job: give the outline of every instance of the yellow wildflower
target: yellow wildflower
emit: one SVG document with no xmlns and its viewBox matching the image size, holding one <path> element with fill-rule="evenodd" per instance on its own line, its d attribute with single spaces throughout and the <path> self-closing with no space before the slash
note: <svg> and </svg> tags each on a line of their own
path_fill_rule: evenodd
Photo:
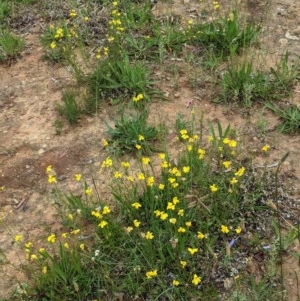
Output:
<svg viewBox="0 0 300 301">
<path fill-rule="evenodd" d="M 180 262 L 180 263 L 183 269 L 184 268 L 185 268 L 187 264 L 187 262 L 183 260 L 181 261 Z"/>
<path fill-rule="evenodd" d="M 113 162 L 111 158 L 109 157 L 107 157 L 103 162 L 101 166 L 102 168 L 111 167 L 113 164 Z"/>
<path fill-rule="evenodd" d="M 138 102 L 142 100 L 143 100 L 144 97 L 143 94 L 139 93 L 141 94 L 139 94 L 136 96 L 135 96 L 132 98 L 133 102 Z"/>
<path fill-rule="evenodd" d="M 176 218 L 170 218 L 169 221 L 171 224 L 176 224 L 177 221 Z"/>
<path fill-rule="evenodd" d="M 153 176 L 149 176 L 151 177 L 148 177 L 147 182 L 147 186 L 152 187 L 154 183 L 154 181 L 155 181 Z"/>
<path fill-rule="evenodd" d="M 191 221 L 188 221 L 185 223 L 186 227 L 189 227 L 187 228 L 191 227 L 192 224 Z"/>
<path fill-rule="evenodd" d="M 193 255 L 197 252 L 198 252 L 198 248 L 191 248 L 189 247 L 188 249 L 189 253 Z"/>
<path fill-rule="evenodd" d="M 133 221 L 134 226 L 137 228 L 139 227 L 141 222 L 136 219 Z"/>
<path fill-rule="evenodd" d="M 200 240 L 204 239 L 205 237 L 205 236 L 202 232 L 198 231 L 197 236 Z"/>
<path fill-rule="evenodd" d="M 108 222 L 104 220 L 102 220 L 98 225 L 99 227 L 103 229 L 105 227 L 108 225 Z"/>
<path fill-rule="evenodd" d="M 221 225 L 221 232 L 226 234 L 229 233 L 229 228 L 226 226 L 225 225 Z"/>
<path fill-rule="evenodd" d="M 167 168 L 171 165 L 166 161 L 164 161 L 161 165 L 162 168 Z"/>
<path fill-rule="evenodd" d="M 176 182 L 176 179 L 174 178 L 168 178 L 169 183 L 171 183 L 171 184 Z"/>
<path fill-rule="evenodd" d="M 186 229 L 182 227 L 179 227 L 177 231 L 180 233 L 185 233 L 186 231 Z"/>
<path fill-rule="evenodd" d="M 231 161 L 225 161 L 222 163 L 225 168 L 228 169 L 230 167 L 231 163 Z"/>
<path fill-rule="evenodd" d="M 22 240 L 23 236 L 21 234 L 17 234 L 14 239 L 15 242 L 18 242 Z"/>
<path fill-rule="evenodd" d="M 122 173 L 121 173 L 118 171 L 116 171 L 114 175 L 114 179 L 115 178 L 117 179 L 122 178 Z"/>
<path fill-rule="evenodd" d="M 166 154 L 164 153 L 160 153 L 159 156 L 160 159 L 165 160 L 166 156 Z"/>
<path fill-rule="evenodd" d="M 104 137 L 101 141 L 102 146 L 104 147 L 108 146 L 109 143 L 108 142 Z M 101 57 L 100 55 L 99 59 Z M 98 58 L 97 55 L 96 57 Z"/>
<path fill-rule="evenodd" d="M 129 225 L 126 229 L 127 234 L 129 234 L 133 229 L 134 228 L 130 226 Z"/>
<path fill-rule="evenodd" d="M 156 216 L 157 217 L 159 217 L 163 212 L 159 210 L 155 210 L 154 213 Z"/>
<path fill-rule="evenodd" d="M 146 157 L 144 157 L 142 158 L 142 162 L 144 165 L 148 165 L 150 163 L 150 159 Z"/>
<path fill-rule="evenodd" d="M 235 140 L 230 140 L 229 145 L 228 143 L 229 147 L 234 148 L 236 147 L 237 143 Z"/>
<path fill-rule="evenodd" d="M 267 144 L 265 145 L 260 149 L 264 152 L 267 152 L 269 150 L 270 146 Z"/>
<path fill-rule="evenodd" d="M 190 166 L 184 166 L 183 169 L 183 173 L 189 173 L 190 171 Z"/>
<path fill-rule="evenodd" d="M 230 184 L 233 185 L 237 183 L 239 181 L 234 177 L 230 180 Z"/>
<path fill-rule="evenodd" d="M 97 211 L 93 211 L 92 210 L 91 215 L 99 219 L 103 218 L 102 217 L 102 215 L 99 211 L 95 210 Z"/>
<path fill-rule="evenodd" d="M 162 212 L 160 216 L 161 221 L 162 220 L 166 220 L 168 218 L 168 214 L 164 212 Z"/>
<path fill-rule="evenodd" d="M 75 180 L 79 182 L 81 179 L 81 174 L 75 174 Z"/>
<path fill-rule="evenodd" d="M 160 183 L 158 187 L 160 190 L 164 190 L 165 186 L 165 185 Z"/>
<path fill-rule="evenodd" d="M 214 137 L 212 136 L 208 136 L 208 140 L 209 142 L 213 142 L 214 141 Z"/>
<path fill-rule="evenodd" d="M 85 191 L 86 196 L 87 195 L 91 195 L 92 193 L 92 189 L 90 188 L 86 188 Z"/>
<path fill-rule="evenodd" d="M 229 144 L 230 143 L 230 139 L 227 137 L 223 139 L 223 144 Z"/>
<path fill-rule="evenodd" d="M 48 176 L 48 182 L 49 184 L 56 183 L 57 183 L 56 177 L 50 174 Z"/>
<path fill-rule="evenodd" d="M 239 177 L 243 176 L 244 172 L 245 172 L 245 168 L 244 167 L 240 167 L 242 168 L 239 168 L 237 172 L 234 174 Z"/>
<path fill-rule="evenodd" d="M 31 242 L 27 242 L 26 244 L 25 242 L 25 247 L 26 249 L 30 249 L 32 247 L 32 243 Z"/>
<path fill-rule="evenodd" d="M 235 229 L 235 230 L 237 234 L 240 234 L 242 232 L 242 228 L 240 226 Z"/>
<path fill-rule="evenodd" d="M 174 279 L 172 282 L 173 286 L 177 286 L 175 287 L 179 286 L 180 282 L 178 280 Z"/>
<path fill-rule="evenodd" d="M 46 171 L 47 173 L 51 173 L 52 171 L 52 165 L 48 165 L 50 166 L 47 166 Z"/>
<path fill-rule="evenodd" d="M 47 241 L 51 243 L 55 243 L 56 239 L 55 233 L 54 235 L 53 233 L 48 236 Z"/>
<path fill-rule="evenodd" d="M 218 187 L 214 184 L 209 186 L 211 187 L 210 188 L 211 192 L 215 192 L 218 191 Z"/>
<path fill-rule="evenodd" d="M 147 279 L 150 279 L 157 276 L 157 270 L 150 270 L 152 271 L 147 271 L 146 274 Z"/>
<path fill-rule="evenodd" d="M 199 148 L 198 151 L 199 159 L 203 159 L 205 155 L 205 153 L 206 153 L 204 149 Z"/>
<path fill-rule="evenodd" d="M 127 178 L 126 179 L 131 182 L 135 181 L 133 180 L 135 179 L 131 176 L 127 176 Z"/>
<path fill-rule="evenodd" d="M 105 215 L 110 213 L 111 211 L 109 207 L 108 206 L 104 206 L 103 209 L 102 214 Z"/>
<path fill-rule="evenodd" d="M 121 166 L 125 168 L 130 168 L 130 163 L 128 162 L 121 162 Z"/>
<path fill-rule="evenodd" d="M 178 197 L 173 197 L 172 201 L 174 205 L 175 205 L 179 203 L 179 201 Z"/>
<path fill-rule="evenodd" d="M 175 204 L 171 203 L 173 202 L 168 202 L 167 209 L 168 210 L 175 210 Z"/>
<path fill-rule="evenodd" d="M 75 10 L 73 9 L 72 9 L 69 14 L 69 16 L 73 18 L 77 16 L 77 14 Z"/>
<path fill-rule="evenodd" d="M 142 207 L 142 205 L 140 203 L 136 202 L 131 205 L 131 206 L 135 208 L 136 209 L 138 209 Z"/>
<path fill-rule="evenodd" d="M 184 210 L 183 209 L 179 209 L 177 213 L 179 217 L 180 216 L 183 216 L 184 214 Z"/>
<path fill-rule="evenodd" d="M 173 188 L 175 188 L 179 186 L 179 184 L 175 182 L 176 183 L 173 183 L 171 184 Z"/>
<path fill-rule="evenodd" d="M 139 173 L 138 175 L 138 179 L 141 180 L 145 180 L 145 175 L 143 173 Z"/>
<path fill-rule="evenodd" d="M 152 240 L 154 237 L 153 233 L 149 231 L 148 230 L 145 236 L 146 239 L 148 240 Z"/>
<path fill-rule="evenodd" d="M 192 284 L 197 285 L 201 282 L 201 277 L 200 277 L 196 274 L 193 275 Z"/>
</svg>

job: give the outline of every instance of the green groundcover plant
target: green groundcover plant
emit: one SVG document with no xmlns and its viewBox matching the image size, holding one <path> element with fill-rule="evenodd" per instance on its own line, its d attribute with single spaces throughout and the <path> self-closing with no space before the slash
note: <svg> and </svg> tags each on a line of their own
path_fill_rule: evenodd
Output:
<svg viewBox="0 0 300 301">
<path fill-rule="evenodd" d="M 100 173 L 111 179 L 110 190 L 115 202 L 109 205 L 97 192 L 97 188 L 82 179 L 81 174 L 76 174 L 73 179 L 83 188 L 83 197 L 61 191 L 52 166 L 47 166 L 48 183 L 52 185 L 59 203 L 63 204 L 64 230 L 60 233 L 50 232 L 45 239 L 45 245 L 38 246 L 29 241 L 25 241 L 25 252 L 34 281 L 33 285 L 25 289 L 23 296 L 30 300 L 110 300 L 121 297 L 130 300 L 189 300 L 194 297 L 204 300 L 218 295 L 218 285 L 213 283 L 210 275 L 213 264 L 221 264 L 224 273 L 230 273 L 235 252 L 242 246 L 239 238 L 245 230 L 250 212 L 260 207 L 261 184 L 254 179 L 249 165 L 242 163 L 239 144 L 229 126 L 224 131 L 219 124 L 216 130 L 211 124 L 211 134 L 208 138 L 208 143 L 204 142 L 201 133 L 188 132 L 186 128 L 178 129 L 178 139 L 183 149 L 176 164 L 168 152 L 159 153 L 156 157 L 147 157 L 140 152 L 134 165 L 128 161 L 120 161 L 109 156 L 101 163 Z M 22 235 L 15 235 L 15 242 L 24 245 Z M 244 278 L 242 267 L 234 276 Z M 268 152 L 267 145 L 262 151 Z"/>
</svg>

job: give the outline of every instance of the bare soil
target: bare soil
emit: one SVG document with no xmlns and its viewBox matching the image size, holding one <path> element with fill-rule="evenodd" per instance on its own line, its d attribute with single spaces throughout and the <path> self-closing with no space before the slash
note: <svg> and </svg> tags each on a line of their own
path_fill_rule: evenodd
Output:
<svg viewBox="0 0 300 301">
<path fill-rule="evenodd" d="M 102 109 L 97 116 L 82 117 L 78 126 L 70 127 L 64 123 L 62 135 L 56 135 L 54 124 L 57 117 L 56 103 L 60 101 L 63 89 L 74 82 L 71 71 L 68 67 L 53 65 L 43 59 L 44 52 L 39 40 L 42 30 L 43 21 L 32 18 L 23 32 L 26 41 L 27 49 L 19 60 L 11 66 L 0 66 L 0 186 L 6 189 L 0 192 L 0 203 L 2 223 L 0 223 L 0 299 L 9 296 L 10 292 L 16 288 L 18 282 L 26 281 L 25 276 L 17 269 L 25 262 L 23 252 L 18 253 L 12 241 L 16 233 L 22 233 L 27 241 L 35 241 L 38 245 L 50 231 L 56 231 L 61 227 L 45 173 L 46 166 L 52 165 L 56 172 L 61 186 L 72 188 L 74 174 L 80 172 L 88 179 L 97 172 L 99 164 L 105 156 L 100 143 L 105 131 L 105 121 L 110 121 L 109 116 L 113 114 L 111 108 Z M 247 110 L 226 107 L 212 103 L 205 85 L 196 89 L 191 89 L 186 76 L 180 76 L 174 87 L 174 80 L 162 67 L 156 74 L 159 81 L 163 83 L 162 88 L 169 96 L 170 101 L 160 102 L 158 111 L 156 102 L 150 106 L 151 121 L 164 121 L 172 128 L 178 113 L 189 116 L 191 104 L 199 112 L 203 111 L 205 119 L 218 120 L 225 125 L 229 124 L 238 131 L 250 153 L 256 153 L 266 142 L 271 146 L 270 155 L 267 159 L 269 165 L 277 161 L 289 150 L 290 155 L 282 170 L 291 189 L 293 198 L 300 204 L 300 136 L 283 135 L 274 130 L 279 121 L 269 112 L 259 107 Z M 257 22 L 264 20 L 259 59 L 272 65 L 286 50 L 293 61 L 300 52 L 300 2 L 292 0 L 275 0 L 270 3 L 263 0 L 248 0 L 241 3 L 248 19 Z M 164 14 L 177 15 L 187 18 L 201 18 L 199 5 L 192 1 L 182 1 L 176 0 L 172 5 L 160 0 L 153 11 L 158 16 Z M 291 255 L 286 255 L 283 264 L 288 301 L 298 301 L 300 272 L 298 261 Z M 288 100 L 300 106 L 300 85 L 295 90 L 293 98 Z M 98 183 L 101 190 L 105 190 L 105 179 L 99 176 Z M 294 252 L 300 252 L 299 242 L 292 247 Z M 265 158 L 257 159 L 257 164 L 264 162 Z M 172 141 L 172 131 L 168 140 Z M 265 129 L 261 131 L 264 123 Z"/>
</svg>

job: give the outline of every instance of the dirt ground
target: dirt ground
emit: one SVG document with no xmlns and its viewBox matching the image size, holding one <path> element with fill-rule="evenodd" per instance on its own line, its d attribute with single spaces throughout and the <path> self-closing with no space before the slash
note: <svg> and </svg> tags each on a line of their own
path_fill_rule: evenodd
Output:
<svg viewBox="0 0 300 301">
<path fill-rule="evenodd" d="M 68 68 L 50 64 L 43 59 L 44 52 L 39 40 L 43 23 L 43 19 L 33 19 L 24 32 L 26 50 L 18 61 L 10 67 L 0 65 L 0 187 L 5 187 L 0 193 L 0 203 L 2 222 L 0 226 L 0 280 L 0 299 L 7 297 L 16 286 L 18 281 L 26 281 L 18 269 L 24 261 L 24 255 L 13 246 L 13 237 L 18 233 L 23 234 L 27 241 L 42 241 L 50 230 L 54 231 L 60 228 L 53 200 L 50 195 L 45 170 L 48 165 L 52 165 L 62 186 L 71 187 L 74 174 L 79 172 L 89 179 L 97 172 L 99 164 L 105 156 L 100 143 L 105 132 L 104 121 L 109 121 L 111 108 L 104 109 L 95 117 L 82 117 L 79 126 L 70 128 L 65 124 L 61 135 L 55 135 L 54 123 L 57 117 L 56 103 L 60 101 L 62 89 L 73 82 L 72 74 Z M 226 126 L 229 122 L 247 142 L 247 149 L 254 152 L 267 142 L 271 146 L 271 155 L 267 159 L 270 164 L 278 161 L 289 150 L 290 155 L 282 170 L 286 175 L 293 192 L 293 196 L 300 204 L 300 136 L 290 136 L 280 134 L 274 130 L 278 120 L 269 112 L 260 108 L 254 108 L 247 111 L 227 108 L 210 102 L 204 87 L 196 90 L 190 89 L 186 77 L 179 78 L 175 88 L 173 80 L 168 77 L 163 69 L 156 75 L 163 84 L 163 89 L 169 96 L 170 101 L 160 103 L 160 109 L 157 113 L 157 103 L 150 106 L 151 118 L 158 121 L 162 120 L 173 126 L 177 112 L 189 116 L 191 103 L 199 113 L 203 110 L 205 119 L 218 120 Z M 241 0 L 241 5 L 248 11 L 247 18 L 258 23 L 263 18 L 262 42 L 258 59 L 267 60 L 270 65 L 285 51 L 289 51 L 291 59 L 295 59 L 300 53 L 300 2 L 293 0 L 275 0 L 271 1 L 255 0 Z M 195 18 L 201 17 L 199 6 L 195 1 L 183 1 L 175 0 L 172 6 L 159 1 L 154 11 L 157 15 L 170 13 Z M 296 280 L 300 278 L 299 265 L 294 257 L 286 256 L 284 263 L 285 282 L 289 301 L 296 301 L 300 288 Z M 300 106 L 300 86 L 298 86 L 291 101 Z M 292 246 L 294 252 L 300 252 L 300 244 Z M 100 187 L 105 185 L 105 179 L 98 179 Z M 261 134 L 261 128 L 266 119 L 264 134 Z"/>
</svg>

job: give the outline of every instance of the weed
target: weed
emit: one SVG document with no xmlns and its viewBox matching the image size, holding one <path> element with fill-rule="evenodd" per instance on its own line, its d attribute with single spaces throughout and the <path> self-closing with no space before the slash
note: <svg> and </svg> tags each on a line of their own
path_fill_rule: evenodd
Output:
<svg viewBox="0 0 300 301">
<path fill-rule="evenodd" d="M 233 65 L 228 68 L 228 72 L 224 74 L 221 82 L 222 92 L 221 91 L 220 101 L 229 102 L 240 102 L 247 106 L 251 106 L 253 102 L 258 101 L 269 95 L 269 93 L 271 88 L 268 84 L 268 78 L 266 74 L 260 73 L 254 73 L 252 65 L 252 62 L 244 62 L 241 67 Z"/>
<path fill-rule="evenodd" d="M 150 96 L 159 95 L 159 91 L 152 89 L 154 82 L 151 80 L 149 71 L 141 62 L 131 63 L 126 55 L 123 60 L 110 61 L 106 60 L 100 61 L 95 71 L 93 72 L 88 81 L 90 96 L 93 100 L 92 104 L 94 109 L 96 108 L 99 101 L 109 101 L 114 104 L 121 101 L 130 100 L 137 104 L 142 100 L 143 103 L 150 100 Z M 142 95 L 140 99 L 136 99 L 137 95 Z"/>
<path fill-rule="evenodd" d="M 0 4 L 0 21 L 1 23 L 5 21 L 5 20 L 9 15 L 11 11 L 11 8 L 8 2 L 6 1 L 1 1 Z"/>
<path fill-rule="evenodd" d="M 280 106 L 273 104 L 275 103 L 267 102 L 266 107 L 273 111 L 282 121 L 282 123 L 278 126 L 278 130 L 283 133 L 292 134 L 298 133 L 300 129 L 300 110 L 296 105 Z"/>
<path fill-rule="evenodd" d="M 260 137 L 264 137 L 266 135 L 268 126 L 269 125 L 268 122 L 267 117 L 266 119 L 264 111 L 263 109 L 260 113 L 259 111 L 259 117 L 256 124 L 257 132 Z"/>
<path fill-rule="evenodd" d="M 187 31 L 187 38 L 193 43 L 198 43 L 206 48 L 211 47 L 215 55 L 223 59 L 231 55 L 238 54 L 242 48 L 249 47 L 253 42 L 255 38 L 258 34 L 260 30 L 260 26 L 252 24 L 247 24 L 244 29 L 240 26 L 237 12 L 233 11 L 228 18 L 226 18 L 208 23 L 204 24 L 197 24 L 190 27 Z"/>
<path fill-rule="evenodd" d="M 210 282 L 211 262 L 218 262 L 218 270 L 226 274 L 236 265 L 238 276 L 246 281 L 248 277 L 244 277 L 240 253 L 237 249 L 242 242 L 240 238 L 246 223 L 252 223 L 248 213 L 255 209 L 257 200 L 253 195 L 253 187 L 258 185 L 252 178 L 250 166 L 244 166 L 239 159 L 237 141 L 232 138 L 233 133 L 229 126 L 224 129 L 218 123 L 217 130 L 211 125 L 210 145 L 203 147 L 202 134 L 194 132 L 195 124 L 189 133 L 182 127 L 185 123 L 180 123 L 179 139 L 183 150 L 177 160 L 172 158 L 167 152 L 159 154 L 157 159 L 139 155 L 136 162 L 137 168 L 131 167 L 131 163 L 126 161 L 119 162 L 108 157 L 102 162 L 100 171 L 111 179 L 110 186 L 112 194 L 116 201 L 116 211 L 105 204 L 98 194 L 94 195 L 89 183 L 81 181 L 81 175 L 75 175 L 75 180 L 82 185 L 84 196 L 66 195 L 60 191 L 52 166 L 47 167 L 48 183 L 55 186 L 60 202 L 67 202 L 64 214 L 69 230 L 65 231 L 60 238 L 54 233 L 48 234 L 46 247 L 38 250 L 33 244 L 25 243 L 28 260 L 36 270 L 34 287 L 26 288 L 27 300 L 58 300 L 62 298 L 91 299 L 103 299 L 122 295 L 126 299 L 139 298 L 153 300 L 161 298 L 168 300 L 188 300 L 193 298 L 217 300 L 218 288 Z M 137 118 L 128 118 L 123 116 L 114 128 L 108 127 L 108 131 L 112 138 L 106 147 L 114 146 L 121 151 L 133 151 L 138 143 L 142 149 L 151 149 L 150 140 L 157 138 L 157 130 L 148 126 L 145 115 Z M 264 289 L 269 282 L 264 282 L 259 285 L 251 281 L 256 300 L 266 300 L 267 293 Z M 84 244 L 82 237 L 92 238 Z M 15 240 L 19 242 L 22 239 L 18 235 Z"/>
<path fill-rule="evenodd" d="M 271 85 L 274 91 L 274 95 L 271 97 L 276 100 L 278 99 L 287 97 L 291 95 L 292 91 L 292 89 L 296 83 L 299 72 L 297 69 L 298 67 L 298 63 L 294 65 L 289 65 L 288 59 L 289 57 L 287 52 L 277 64 L 275 68 L 271 68 L 270 71 L 270 77 Z"/>
<path fill-rule="evenodd" d="M 81 110 L 77 100 L 76 99 L 76 94 L 74 91 L 70 90 L 65 90 L 62 95 L 62 98 L 63 104 L 57 106 L 59 113 L 63 116 L 68 120 L 70 124 L 76 124 L 78 121 L 79 116 L 81 112 Z"/>
<path fill-rule="evenodd" d="M 233 64 L 228 67 L 228 71 L 224 74 L 220 84 L 222 89 L 219 100 L 223 102 L 240 102 L 248 107 L 252 105 L 253 102 L 265 102 L 269 100 L 279 100 L 290 95 L 291 91 L 296 79 L 297 73 L 294 66 L 288 67 L 287 61 L 288 57 L 285 56 L 276 67 L 276 69 L 272 68 L 269 73 L 263 72 L 258 70 L 254 72 L 252 62 L 244 61 L 240 67 L 238 64 Z"/>
<path fill-rule="evenodd" d="M 152 152 L 157 150 L 153 144 L 159 137 L 159 129 L 148 125 L 147 121 L 147 117 L 144 113 L 137 117 L 126 117 L 124 114 L 121 119 L 117 121 L 114 127 L 107 125 L 108 133 L 111 137 L 108 149 L 113 152 L 118 154 L 122 154 L 128 152 L 132 152 L 139 151 L 143 154 L 151 154 Z"/>
<path fill-rule="evenodd" d="M 14 35 L 9 31 L 6 29 L 0 29 L 0 62 L 9 62 L 17 58 L 17 57 L 24 48 L 24 40 L 21 38 Z"/>
<path fill-rule="evenodd" d="M 62 131 L 62 126 L 63 128 L 62 121 L 58 119 L 56 119 L 54 123 L 55 133 L 55 135 L 61 135 Z"/>
<path fill-rule="evenodd" d="M 187 140 L 183 138 L 191 137 L 188 135 L 191 135 L 193 128 L 193 123 L 190 121 L 185 120 L 183 116 L 181 114 L 177 114 L 176 117 L 175 123 L 175 127 L 177 134 L 180 138 L 180 139 L 185 140 Z M 185 133 L 186 135 L 183 134 Z"/>
<path fill-rule="evenodd" d="M 108 151 L 110 156 L 100 163 L 100 170 L 108 190 L 100 194 L 94 181 L 83 180 L 80 173 L 73 176 L 77 191 L 65 193 L 59 186 L 57 177 L 51 166 L 47 167 L 46 173 L 62 217 L 62 233 L 50 231 L 40 245 L 24 241 L 18 233 L 14 239 L 14 246 L 25 247 L 26 269 L 31 285 L 21 285 L 19 294 L 12 296 L 13 300 L 32 301 L 45 300 L 219 300 L 221 295 L 230 295 L 230 300 L 278 300 L 278 288 L 271 286 L 276 275 L 275 262 L 279 251 L 275 247 L 269 254 L 271 262 L 263 279 L 258 283 L 245 272 L 248 254 L 261 250 L 263 240 L 268 238 L 263 229 L 270 230 L 270 214 L 263 200 L 273 198 L 273 186 L 267 180 L 264 173 L 261 177 L 252 168 L 251 159 L 244 156 L 236 133 L 229 125 L 224 128 L 220 123 L 208 123 L 208 142 L 204 136 L 203 115 L 198 126 L 194 109 L 190 121 L 177 114 L 175 126 L 177 136 L 174 144 L 179 153 L 165 151 L 156 156 L 157 144 L 165 136 L 164 125 L 151 126 L 148 122 L 146 103 L 161 93 L 155 89 L 150 71 L 140 59 L 158 59 L 162 64 L 170 53 L 179 55 L 184 45 L 193 44 L 201 56 L 210 55 L 203 59 L 212 70 L 229 56 L 234 62 L 234 56 L 253 43 L 260 29 L 257 25 L 241 25 L 236 11 L 227 18 L 199 24 L 188 21 L 187 28 L 167 18 L 157 21 L 151 13 L 151 1 L 129 0 L 112 1 L 90 0 L 97 10 L 99 4 L 108 6 L 103 9 L 108 21 L 107 38 L 98 37 L 90 42 L 89 28 L 79 22 L 80 11 L 70 10 L 68 18 L 46 29 L 42 38 L 48 57 L 57 62 L 67 63 L 73 68 L 77 81 L 87 85 L 88 94 L 83 109 L 89 113 L 96 112 L 101 102 L 131 104 L 137 112 L 133 117 L 124 115 L 112 126 L 107 124 L 108 140 L 102 139 L 103 151 Z M 241 65 L 231 64 L 222 79 L 220 100 L 224 102 L 236 101 L 248 106 L 257 101 L 276 100 L 289 94 L 297 73 L 294 67 L 288 67 L 287 56 L 269 73 L 254 70 L 251 62 L 244 61 Z M 72 125 L 78 121 L 81 108 L 75 90 L 64 90 L 58 110 Z M 99 63 L 87 78 L 79 58 L 89 61 L 84 43 L 90 43 L 92 54 Z M 279 250 L 286 250 L 299 234 L 299 230 L 282 238 L 278 222 L 277 233 Z M 224 292 L 222 283 L 226 277 L 238 286 L 234 292 Z M 135 158 L 119 162 L 115 155 L 123 155 L 135 152 Z M 278 172 L 277 168 L 275 198 L 278 203 Z M 61 123 L 58 119 L 55 123 L 57 134 L 61 133 Z M 213 4 L 215 11 L 221 6 L 216 0 Z M 265 145 L 263 152 L 267 152 L 269 146 Z M 179 71 L 174 67 L 174 75 Z"/>
</svg>

